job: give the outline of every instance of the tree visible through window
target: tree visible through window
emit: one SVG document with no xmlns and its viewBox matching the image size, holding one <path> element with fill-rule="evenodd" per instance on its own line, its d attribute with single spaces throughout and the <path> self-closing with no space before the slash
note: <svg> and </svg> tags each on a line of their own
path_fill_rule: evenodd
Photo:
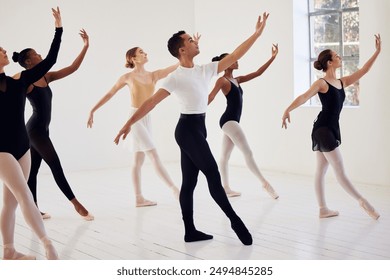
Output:
<svg viewBox="0 0 390 280">
<path fill-rule="evenodd" d="M 338 74 L 341 77 L 351 74 L 357 70 L 359 62 L 359 0 L 308 0 L 309 11 L 311 63 L 315 61 L 322 50 L 327 49 L 331 49 L 338 53 L 342 59 L 342 66 Z M 346 95 L 345 105 L 354 106 L 359 106 L 359 82 L 345 89 Z M 311 66 L 311 82 L 323 76 L 323 72 L 315 70 Z M 319 104 L 318 96 L 312 99 L 310 104 Z"/>
</svg>

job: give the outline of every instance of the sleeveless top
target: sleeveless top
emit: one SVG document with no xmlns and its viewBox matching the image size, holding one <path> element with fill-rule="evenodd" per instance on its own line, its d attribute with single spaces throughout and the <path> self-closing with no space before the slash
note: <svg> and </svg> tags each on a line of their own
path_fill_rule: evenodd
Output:
<svg viewBox="0 0 390 280">
<path fill-rule="evenodd" d="M 132 107 L 137 108 L 138 108 L 149 98 L 153 95 L 155 88 L 155 83 L 148 83 L 146 84 L 141 82 L 136 79 L 133 79 L 133 81 L 131 91 L 131 99 Z"/>
<path fill-rule="evenodd" d="M 231 121 L 235 121 L 239 122 L 242 113 L 243 101 L 243 91 L 239 84 L 237 87 L 233 82 L 229 80 L 230 84 L 231 84 L 231 88 L 227 95 L 225 95 L 225 96 L 227 100 L 227 106 L 224 113 L 222 115 L 219 123 L 221 128 L 226 122 Z"/>
<path fill-rule="evenodd" d="M 312 147 L 313 151 L 329 152 L 333 150 L 341 144 L 341 136 L 339 124 L 339 118 L 343 105 L 345 98 L 345 94 L 344 87 L 342 81 L 341 84 L 342 88 L 338 89 L 329 83 L 324 79 L 324 81 L 328 84 L 329 90 L 325 93 L 318 93 L 322 105 L 322 109 L 318 116 L 313 125 L 312 136 Z"/>
<path fill-rule="evenodd" d="M 33 111 L 32 115 L 27 123 L 26 127 L 28 132 L 34 129 L 42 129 L 48 131 L 51 119 L 52 105 L 52 92 L 49 86 L 43 87 L 38 87 L 33 84 L 33 90 L 26 95 L 32 107 Z"/>
</svg>

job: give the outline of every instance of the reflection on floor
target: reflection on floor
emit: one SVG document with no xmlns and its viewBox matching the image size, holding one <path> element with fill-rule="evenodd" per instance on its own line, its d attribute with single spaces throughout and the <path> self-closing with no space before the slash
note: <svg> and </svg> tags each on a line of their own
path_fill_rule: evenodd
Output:
<svg viewBox="0 0 390 280">
<path fill-rule="evenodd" d="M 280 196 L 278 200 L 271 199 L 247 169 L 242 167 L 230 167 L 232 188 L 243 193 L 241 197 L 230 198 L 233 207 L 249 228 L 254 238 L 254 245 L 244 247 L 231 229 L 228 220 L 210 197 L 204 176 L 200 175 L 194 197 L 195 211 L 195 222 L 198 229 L 214 236 L 213 240 L 186 244 L 183 240 L 183 227 L 179 204 L 170 191 L 157 176 L 151 166 L 146 164 L 143 169 L 143 192 L 146 198 L 157 201 L 159 205 L 151 207 L 136 208 L 131 184 L 129 168 L 67 173 L 68 178 L 77 197 L 95 217 L 95 221 L 87 222 L 80 218 L 56 186 L 50 174 L 44 174 L 39 176 L 39 203 L 42 211 L 50 213 L 52 218 L 44 221 L 48 234 L 53 240 L 62 260 L 195 260 L 206 259 L 213 260 L 256 259 L 280 260 L 361 259 L 365 260 L 390 259 L 390 186 L 371 186 L 355 185 L 358 189 L 375 207 L 381 215 L 378 221 L 372 220 L 357 203 L 333 180 L 327 180 L 326 194 L 329 207 L 340 212 L 340 216 L 327 219 L 319 219 L 313 187 L 313 178 L 281 173 L 263 172 Z M 37 255 L 37 259 L 44 259 L 43 249 L 34 235 L 23 220 L 20 210 L 18 210 L 15 237 L 16 248 L 22 252 Z M 181 169 L 177 163 L 167 164 L 168 171 L 179 186 Z"/>
</svg>

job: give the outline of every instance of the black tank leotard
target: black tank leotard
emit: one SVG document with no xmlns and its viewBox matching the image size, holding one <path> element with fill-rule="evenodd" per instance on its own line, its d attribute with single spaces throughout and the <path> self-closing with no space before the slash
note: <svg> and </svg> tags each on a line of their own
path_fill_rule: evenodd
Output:
<svg viewBox="0 0 390 280">
<path fill-rule="evenodd" d="M 312 150 L 315 151 L 325 152 L 329 152 L 333 150 L 338 147 L 341 143 L 341 136 L 339 124 L 339 119 L 340 113 L 342 109 L 345 98 L 345 93 L 343 84 L 340 80 L 342 88 L 340 89 L 336 88 L 329 83 L 325 80 L 328 85 L 329 89 L 326 93 L 318 93 L 322 105 L 322 109 L 314 123 L 312 133 Z"/>
<path fill-rule="evenodd" d="M 49 86 L 43 87 L 38 87 L 33 84 L 33 88 L 31 92 L 26 95 L 32 107 L 33 111 L 32 115 L 26 125 L 28 133 L 29 132 L 34 129 L 39 129 L 44 131 L 48 131 L 51 119 L 52 103 L 52 92 Z"/>
<path fill-rule="evenodd" d="M 219 123 L 221 128 L 226 122 L 231 121 L 235 121 L 239 122 L 242 113 L 243 101 L 243 91 L 239 84 L 237 87 L 233 82 L 229 80 L 230 84 L 231 84 L 231 88 L 227 95 L 225 95 L 227 100 L 227 106 L 225 111 L 222 115 Z"/>
<path fill-rule="evenodd" d="M 60 46 L 63 29 L 61 28 L 56 28 L 55 36 L 52 42 L 50 50 L 46 58 L 32 69 L 22 71 L 19 79 L 14 79 L 5 75 L 5 73 L 0 73 L 0 129 L 1 133 L 0 140 L 0 152 L 11 153 L 17 161 L 29 150 L 29 140 L 26 129 L 24 115 L 27 87 L 44 76 L 56 62 L 58 53 Z"/>
</svg>

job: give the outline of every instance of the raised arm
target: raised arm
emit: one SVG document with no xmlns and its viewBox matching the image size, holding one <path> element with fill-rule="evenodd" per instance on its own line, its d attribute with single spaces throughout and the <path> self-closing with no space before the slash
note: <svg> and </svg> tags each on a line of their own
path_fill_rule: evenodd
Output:
<svg viewBox="0 0 390 280">
<path fill-rule="evenodd" d="M 84 43 L 83 47 L 80 53 L 73 62 L 70 66 L 64 68 L 57 71 L 49 72 L 46 76 L 48 83 L 56 80 L 61 79 L 71 74 L 77 70 L 80 66 L 83 61 L 87 51 L 89 47 L 89 37 L 87 33 L 84 29 L 81 29 L 79 34 L 81 37 Z"/>
<path fill-rule="evenodd" d="M 230 54 L 225 57 L 218 63 L 218 68 L 217 72 L 219 73 L 225 70 L 229 67 L 235 62 L 239 60 L 250 48 L 258 38 L 259 38 L 263 31 L 266 25 L 267 17 L 268 19 L 269 14 L 264 12 L 263 17 L 259 16 L 256 24 L 256 28 L 254 33 L 246 40 L 240 45 Z"/>
<path fill-rule="evenodd" d="M 174 64 L 166 68 L 157 70 L 152 72 L 154 82 L 164 78 L 168 75 L 175 70 L 176 70 L 179 65 L 179 63 Z"/>
<path fill-rule="evenodd" d="M 208 97 L 208 105 L 212 102 L 217 94 L 222 88 L 224 85 L 224 80 L 226 80 L 225 78 L 221 77 L 216 81 L 216 82 L 214 87 L 210 93 Z"/>
<path fill-rule="evenodd" d="M 51 10 L 55 19 L 55 25 L 56 29 L 54 38 L 51 45 L 50 49 L 46 58 L 34 67 L 30 69 L 26 70 L 21 73 L 21 79 L 23 79 L 27 86 L 37 81 L 45 75 L 56 62 L 58 54 L 60 47 L 62 34 L 63 32 L 61 14 L 59 8 Z"/>
<path fill-rule="evenodd" d="M 119 132 L 114 141 L 117 145 L 118 144 L 120 140 L 120 138 L 125 139 L 130 131 L 132 125 L 143 117 L 147 114 L 158 104 L 163 100 L 170 95 L 169 92 L 163 89 L 159 89 L 159 90 L 142 104 L 132 116 L 125 124 Z"/>
<path fill-rule="evenodd" d="M 276 57 L 278 53 L 278 44 L 273 44 L 272 49 L 272 55 L 270 59 L 256 71 L 249 74 L 237 77 L 236 79 L 238 83 L 243 83 L 251 80 L 263 74 L 272 63 Z"/>
<path fill-rule="evenodd" d="M 288 129 L 287 128 L 287 124 L 286 119 L 290 124 L 290 112 L 300 106 L 306 102 L 312 97 L 319 92 L 325 92 L 326 90 L 326 86 L 327 86 L 324 80 L 320 79 L 313 83 L 313 85 L 306 92 L 299 96 L 288 106 L 283 115 L 282 120 L 282 128 Z"/>
<path fill-rule="evenodd" d="M 88 128 L 92 128 L 93 122 L 93 116 L 95 112 L 96 111 L 107 102 L 121 89 L 126 85 L 126 78 L 124 74 L 115 84 L 109 91 L 108 93 L 101 98 L 95 106 L 91 109 L 88 120 L 87 125 Z"/>
<path fill-rule="evenodd" d="M 352 74 L 348 76 L 341 78 L 341 80 L 343 83 L 344 87 L 346 87 L 356 82 L 357 81 L 369 71 L 376 60 L 381 51 L 381 39 L 380 34 L 376 34 L 378 35 L 375 35 L 375 42 L 376 50 L 369 60 L 365 63 L 363 67 Z"/>
</svg>

